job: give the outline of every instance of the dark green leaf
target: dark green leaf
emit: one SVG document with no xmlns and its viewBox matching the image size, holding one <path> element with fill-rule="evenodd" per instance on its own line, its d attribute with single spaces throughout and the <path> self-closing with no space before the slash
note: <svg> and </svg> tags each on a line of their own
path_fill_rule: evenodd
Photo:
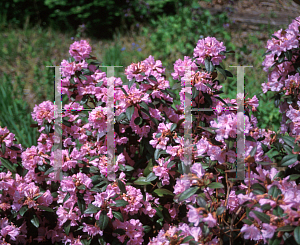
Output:
<svg viewBox="0 0 300 245">
<path fill-rule="evenodd" d="M 206 208 L 207 203 L 203 197 L 202 196 L 198 196 L 196 199 L 197 203 L 200 207 Z"/>
<path fill-rule="evenodd" d="M 121 207 L 125 206 L 129 204 L 128 202 L 122 199 L 118 199 L 120 200 L 115 200 L 115 204 L 112 204 L 116 207 Z"/>
<path fill-rule="evenodd" d="M 247 224 L 251 226 L 253 224 L 251 220 L 247 219 L 243 219 L 242 221 L 246 224 Z"/>
<path fill-rule="evenodd" d="M 153 191 L 153 192 L 159 196 L 160 197 L 162 197 L 166 195 L 174 196 L 174 194 L 169 190 L 161 188 L 162 189 L 157 189 Z"/>
<path fill-rule="evenodd" d="M 5 154 L 6 150 L 6 146 L 5 142 L 2 142 L 1 147 L 1 151 L 3 155 Z"/>
<path fill-rule="evenodd" d="M 221 183 L 217 182 L 213 182 L 209 184 L 208 187 L 212 189 L 224 188 L 224 185 Z"/>
<path fill-rule="evenodd" d="M 130 89 L 134 83 L 135 81 L 135 79 L 133 79 L 129 81 L 128 84 L 128 89 Z"/>
<path fill-rule="evenodd" d="M 297 226 L 294 231 L 294 238 L 298 245 L 299 243 L 300 245 L 300 226 Z"/>
<path fill-rule="evenodd" d="M 295 227 L 288 225 L 286 226 L 285 226 L 277 228 L 277 230 L 276 231 L 289 232 L 294 230 L 295 228 Z"/>
<path fill-rule="evenodd" d="M 216 66 L 216 70 L 223 75 L 226 80 L 227 78 L 226 73 L 224 69 L 220 67 Z"/>
<path fill-rule="evenodd" d="M 146 181 L 149 182 L 151 182 L 155 180 L 156 178 L 157 180 L 157 176 L 152 172 L 146 177 Z"/>
<path fill-rule="evenodd" d="M 160 138 L 162 134 L 163 133 L 157 133 L 155 136 L 155 138 Z"/>
<path fill-rule="evenodd" d="M 107 213 L 106 211 L 102 211 L 99 218 L 99 226 L 100 230 L 104 230 L 107 226 L 109 221 L 109 216 L 108 218 Z"/>
<path fill-rule="evenodd" d="M 253 147 L 250 153 L 250 156 L 253 157 L 254 157 L 255 154 L 257 150 L 257 149 L 256 145 L 255 147 Z"/>
<path fill-rule="evenodd" d="M 279 197 L 277 196 L 283 193 L 280 191 L 282 190 L 278 189 L 278 187 L 276 185 L 274 185 L 269 189 L 268 194 L 274 197 L 275 198 Z"/>
<path fill-rule="evenodd" d="M 125 89 L 121 87 L 121 89 L 126 96 L 128 96 L 128 94 Z"/>
<path fill-rule="evenodd" d="M 219 216 L 217 215 L 221 215 L 225 212 L 226 208 L 225 206 L 220 206 L 222 207 L 218 207 L 216 211 L 216 215 Z"/>
<path fill-rule="evenodd" d="M 31 222 L 37 229 L 39 226 L 39 220 L 37 216 L 35 214 L 31 220 Z"/>
<path fill-rule="evenodd" d="M 267 215 L 267 214 L 253 210 L 252 211 L 256 216 L 256 217 L 262 221 L 264 223 L 270 223 L 270 216 Z"/>
<path fill-rule="evenodd" d="M 135 182 L 134 180 L 134 184 L 139 185 L 148 185 L 152 183 L 148 181 L 146 181 L 146 177 L 139 177 Z"/>
<path fill-rule="evenodd" d="M 69 192 L 67 192 L 67 193 L 63 200 L 63 203 L 65 203 L 71 196 Z"/>
<path fill-rule="evenodd" d="M 200 187 L 196 186 L 194 187 L 192 187 L 184 191 L 179 197 L 178 202 L 182 202 L 182 201 L 187 199 L 196 193 Z"/>
<path fill-rule="evenodd" d="M 205 60 L 205 68 L 207 71 L 207 72 L 211 73 L 209 72 L 213 72 L 214 68 L 214 66 L 211 61 L 210 61 L 206 59 Z"/>
<path fill-rule="evenodd" d="M 149 112 L 149 108 L 147 104 L 143 101 L 138 104 L 147 111 Z"/>
<path fill-rule="evenodd" d="M 292 51 L 291 50 L 287 50 L 285 53 L 286 58 L 290 61 L 291 61 L 293 54 L 292 56 Z"/>
<path fill-rule="evenodd" d="M 87 77 L 81 74 L 80 76 L 79 74 L 79 78 L 82 80 L 87 80 Z"/>
<path fill-rule="evenodd" d="M 256 141 L 253 137 L 249 136 L 247 136 L 244 138 L 248 141 L 256 142 Z"/>
<path fill-rule="evenodd" d="M 122 193 L 126 193 L 126 189 L 125 185 L 122 181 L 118 179 L 117 181 L 119 189 L 120 189 Z"/>
<path fill-rule="evenodd" d="M 84 212 L 86 214 L 92 214 L 96 213 L 101 209 L 92 204 L 89 204 L 88 207 Z"/>
<path fill-rule="evenodd" d="M 289 180 L 291 181 L 296 180 L 299 178 L 300 178 L 300 174 L 293 174 L 289 176 Z"/>
<path fill-rule="evenodd" d="M 25 216 L 24 215 L 28 209 L 28 207 L 26 204 L 24 207 L 23 205 L 19 211 L 19 213 L 21 216 Z"/>
<path fill-rule="evenodd" d="M 132 116 L 134 113 L 135 108 L 132 104 L 132 106 L 129 106 L 126 110 L 126 115 L 128 120 L 131 121 Z"/>
<path fill-rule="evenodd" d="M 13 173 L 16 173 L 17 171 L 15 167 L 11 161 L 7 159 L 0 157 L 2 165 L 8 170 Z"/>
<path fill-rule="evenodd" d="M 292 147 L 294 146 L 294 143 L 295 139 L 289 136 L 281 136 L 281 137 L 286 144 Z"/>
<path fill-rule="evenodd" d="M 143 226 L 144 232 L 146 234 L 151 231 L 152 228 L 148 225 L 144 225 L 146 226 Z"/>
<path fill-rule="evenodd" d="M 229 107 L 227 103 L 221 98 L 217 96 L 215 96 L 213 97 L 219 100 L 228 107 Z"/>
<path fill-rule="evenodd" d="M 177 126 L 177 124 L 175 123 L 173 123 L 170 128 L 170 130 L 171 132 L 175 130 Z"/>
<path fill-rule="evenodd" d="M 192 236 L 189 236 L 185 237 L 183 241 L 182 242 L 182 243 L 186 243 L 192 239 L 194 239 L 194 237 Z"/>
<path fill-rule="evenodd" d="M 114 217 L 122 222 L 124 222 L 124 220 L 122 214 L 120 212 L 112 211 Z"/>
<path fill-rule="evenodd" d="M 281 161 L 281 166 L 283 167 L 288 166 L 295 163 L 297 160 L 297 155 L 293 154 L 289 155 L 288 155 L 284 157 L 283 158 Z"/>
<path fill-rule="evenodd" d="M 177 162 L 171 161 L 170 161 L 167 166 L 167 168 L 172 168 L 176 163 Z"/>
<path fill-rule="evenodd" d="M 48 207 L 46 206 L 38 205 L 38 208 L 48 212 L 54 212 L 53 208 Z"/>
</svg>

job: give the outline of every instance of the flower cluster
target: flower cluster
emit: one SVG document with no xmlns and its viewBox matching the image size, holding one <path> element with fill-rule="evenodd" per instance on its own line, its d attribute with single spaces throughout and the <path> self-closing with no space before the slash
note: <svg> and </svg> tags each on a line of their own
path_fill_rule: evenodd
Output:
<svg viewBox="0 0 300 245">
<path fill-rule="evenodd" d="M 6 128 L 0 127 L 0 244 L 74 244 L 78 245 L 95 244 L 186 244 L 246 244 L 281 244 L 300 243 L 299 154 L 300 150 L 299 139 L 300 128 L 299 99 L 299 70 L 296 64 L 299 54 L 299 26 L 297 17 L 286 31 L 277 31 L 267 45 L 269 51 L 263 64 L 268 69 L 272 67 L 268 83 L 263 85 L 263 92 L 270 90 L 283 97 L 285 101 L 279 105 L 283 115 L 282 130 L 284 134 L 279 135 L 272 131 L 258 128 L 255 113 L 259 105 L 258 97 L 245 98 L 239 93 L 236 99 L 221 99 L 217 95 L 221 93 L 222 86 L 216 78 L 218 73 L 231 74 L 219 65 L 225 55 L 226 48 L 212 36 L 199 40 L 194 51 L 194 60 L 187 56 L 175 62 L 172 78 L 180 81 L 171 88 L 161 62 L 152 56 L 138 63 L 133 63 L 125 69 L 128 81 L 108 76 L 98 68 L 99 63 L 91 54 L 91 46 L 84 40 L 71 44 L 69 52 L 73 59 L 62 61 L 62 93 L 68 96 L 69 100 L 62 113 L 63 123 L 57 128 L 55 124 L 56 108 L 52 102 L 47 101 L 35 106 L 32 116 L 40 133 L 37 145 L 26 149 L 15 143 L 14 135 Z M 112 96 L 109 84 L 114 84 L 113 104 L 115 108 L 114 133 L 115 158 L 111 161 L 108 144 L 111 139 L 107 134 L 107 124 Z M 200 110 L 192 114 L 192 128 L 188 131 L 185 115 L 187 92 L 192 96 L 191 107 L 203 109 L 213 108 L 213 111 Z M 238 105 L 238 100 L 244 100 L 245 114 L 228 109 Z M 57 149 L 58 140 L 55 136 L 56 131 L 61 131 L 62 149 Z M 172 90 L 181 87 L 178 98 Z M 174 106 L 174 100 L 180 101 L 179 105 Z M 245 178 L 236 180 L 238 174 Z M 189 81 L 192 87 L 184 87 Z M 82 109 L 89 109 L 88 115 Z M 185 138 L 190 134 L 190 142 Z M 286 171 L 280 169 L 289 166 Z"/>
</svg>

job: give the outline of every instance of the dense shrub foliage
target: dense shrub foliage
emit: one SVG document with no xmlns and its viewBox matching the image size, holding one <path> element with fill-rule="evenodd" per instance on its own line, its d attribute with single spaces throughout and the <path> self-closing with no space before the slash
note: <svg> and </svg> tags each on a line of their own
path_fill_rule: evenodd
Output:
<svg viewBox="0 0 300 245">
<path fill-rule="evenodd" d="M 161 62 L 150 56 L 141 62 L 133 63 L 125 69 L 128 81 L 123 81 L 119 78 L 106 76 L 99 68 L 100 63 L 91 54 L 92 49 L 87 41 L 74 42 L 70 47 L 71 60 L 62 60 L 62 93 L 68 96 L 70 102 L 64 106 L 62 128 L 56 128 L 54 122 L 57 116 L 53 102 L 47 101 L 35 106 L 32 116 L 40 134 L 38 145 L 26 149 L 15 143 L 14 135 L 5 127 L 0 127 L 1 162 L 0 185 L 1 189 L 0 234 L 1 244 L 201 244 L 246 244 L 280 244 L 300 244 L 299 153 L 300 112 L 299 91 L 300 79 L 299 58 L 300 16 L 290 24 L 288 29 L 276 32 L 268 42 L 264 66 L 269 75 L 269 81 L 263 85 L 263 92 L 272 91 L 283 115 L 279 134 L 257 127 L 257 121 L 252 112 L 259 108 L 258 98 L 243 98 L 243 94 L 238 94 L 236 99 L 219 99 L 222 87 L 216 78 L 219 73 L 225 77 L 233 75 L 221 66 L 220 62 L 230 53 L 222 43 L 212 36 L 198 40 L 192 58 L 187 56 L 175 62 L 172 78 L 179 81 L 171 89 Z M 116 180 L 107 179 L 107 145 L 108 85 L 112 80 L 114 84 L 115 122 L 114 126 L 115 136 L 116 161 L 113 168 Z M 192 108 L 215 108 L 215 111 L 199 111 L 192 116 L 191 166 L 185 163 L 186 149 L 184 135 L 186 121 L 184 111 L 186 93 L 192 94 Z M 235 168 L 238 131 L 245 134 L 245 154 L 246 180 L 234 180 L 235 173 L 228 171 Z M 55 130 L 62 131 L 63 159 L 60 180 L 56 178 L 58 173 L 55 168 Z M 245 100 L 244 126 L 237 129 L 237 112 L 224 108 L 236 105 L 239 98 Z M 180 89 L 180 105 L 173 106 L 175 89 Z M 192 88 L 184 86 L 188 78 L 191 82 Z M 81 109 L 92 108 L 90 112 Z M 185 67 L 192 68 L 188 72 Z"/>
<path fill-rule="evenodd" d="M 145 0 L 91 0 L 87 1 L 83 0 L 74 0 L 70 1 L 66 0 L 15 0 L 11 1 L 0 1 L 0 17 L 10 23 L 22 26 L 28 16 L 32 24 L 39 22 L 43 25 L 51 25 L 54 27 L 58 27 L 62 30 L 76 30 L 78 26 L 84 24 L 87 29 L 87 34 L 104 38 L 111 38 L 116 27 L 119 28 L 128 27 L 136 22 L 143 23 L 147 23 L 151 19 L 156 20 L 158 16 L 164 13 L 174 15 L 179 7 L 183 4 L 191 4 L 195 0 L 182 0 L 178 1 L 172 0 L 157 0 L 153 1 Z"/>
</svg>

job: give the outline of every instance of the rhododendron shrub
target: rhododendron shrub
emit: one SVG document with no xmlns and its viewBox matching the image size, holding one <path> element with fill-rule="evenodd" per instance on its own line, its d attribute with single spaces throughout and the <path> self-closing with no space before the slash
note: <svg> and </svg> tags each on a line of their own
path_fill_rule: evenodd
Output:
<svg viewBox="0 0 300 245">
<path fill-rule="evenodd" d="M 32 116 L 40 133 L 37 146 L 25 149 L 15 141 L 14 135 L 5 127 L 0 127 L 1 160 L 0 187 L 0 244 L 129 244 L 210 244 L 300 244 L 300 208 L 299 131 L 300 126 L 299 79 L 300 68 L 299 57 L 299 17 L 286 30 L 275 32 L 272 39 L 268 41 L 266 57 L 263 64 L 269 75 L 268 82 L 263 84 L 263 92 L 272 92 L 282 114 L 281 133 L 258 128 L 255 113 L 259 113 L 259 102 L 256 96 L 252 98 L 243 98 L 243 94 L 238 94 L 236 99 L 220 99 L 222 86 L 217 76 L 233 76 L 221 66 L 221 62 L 229 52 L 222 43 L 212 37 L 199 40 L 192 57 L 187 56 L 175 62 L 172 78 L 179 81 L 171 88 L 165 74 L 165 69 L 160 61 L 151 56 L 140 62 L 132 64 L 125 69 L 128 81 L 123 81 L 119 78 L 107 76 L 99 67 L 100 63 L 91 54 L 91 46 L 84 40 L 71 44 L 69 53 L 73 58 L 61 62 L 62 84 L 61 92 L 70 98 L 62 113 L 62 162 L 60 179 L 56 179 L 55 158 L 55 134 L 56 106 L 49 100 L 35 106 Z M 113 167 L 116 179 L 108 179 L 107 141 L 108 85 L 113 80 L 114 86 L 115 124 L 115 161 Z M 193 111 L 191 165 L 185 164 L 185 113 L 184 109 L 186 93 L 192 93 L 192 108 L 215 108 L 215 111 Z M 245 134 L 245 180 L 235 180 L 237 136 L 241 131 Z M 239 98 L 244 99 L 244 128 L 237 128 L 237 112 L 229 109 L 236 105 Z M 174 106 L 174 89 L 179 89 L 180 105 Z M 186 81 L 191 81 L 191 88 L 185 88 Z"/>
</svg>

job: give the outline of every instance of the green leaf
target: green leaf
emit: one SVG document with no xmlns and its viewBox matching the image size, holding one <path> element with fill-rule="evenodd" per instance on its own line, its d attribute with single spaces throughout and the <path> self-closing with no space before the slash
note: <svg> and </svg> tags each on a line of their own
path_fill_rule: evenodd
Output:
<svg viewBox="0 0 300 245">
<path fill-rule="evenodd" d="M 257 162 L 257 164 L 264 165 L 270 165 L 272 163 L 266 162 Z"/>
<path fill-rule="evenodd" d="M 291 50 L 287 50 L 285 53 L 286 58 L 290 61 L 291 61 L 293 54 L 292 56 L 292 51 Z"/>
<path fill-rule="evenodd" d="M 160 138 L 162 134 L 163 133 L 157 133 L 155 136 L 155 138 Z"/>
<path fill-rule="evenodd" d="M 207 203 L 203 197 L 202 196 L 198 196 L 196 199 L 197 203 L 200 207 L 206 208 Z"/>
<path fill-rule="evenodd" d="M 65 203 L 71 196 L 69 192 L 67 192 L 67 193 L 63 200 L 63 203 Z"/>
<path fill-rule="evenodd" d="M 118 179 L 117 181 L 119 189 L 120 189 L 122 193 L 126 193 L 126 189 L 125 185 L 122 181 Z"/>
<path fill-rule="evenodd" d="M 146 234 L 151 231 L 152 228 L 150 227 L 152 226 L 146 225 L 144 226 L 143 227 L 145 235 Z"/>
<path fill-rule="evenodd" d="M 124 222 L 124 220 L 122 214 L 120 212 L 112 211 L 114 217 L 122 222 Z"/>
<path fill-rule="evenodd" d="M 63 228 L 64 226 L 64 230 L 67 236 L 69 235 L 71 224 L 71 220 L 68 220 L 64 223 Z"/>
<path fill-rule="evenodd" d="M 213 182 L 211 183 L 206 187 L 212 188 L 210 189 L 215 189 L 224 188 L 224 185 L 221 183 L 217 182 Z"/>
<path fill-rule="evenodd" d="M 256 216 L 256 217 L 262 221 L 264 223 L 270 223 L 270 216 L 267 215 L 267 214 L 253 210 L 252 211 Z"/>
<path fill-rule="evenodd" d="M 144 120 L 140 117 L 136 117 L 138 118 L 135 118 L 134 123 L 137 125 L 141 125 L 143 121 Z"/>
<path fill-rule="evenodd" d="M 146 181 L 149 182 L 151 182 L 155 180 L 156 178 L 157 180 L 157 176 L 152 172 L 146 177 Z"/>
<path fill-rule="evenodd" d="M 21 216 L 25 216 L 24 215 L 28 209 L 28 207 L 26 204 L 24 207 L 23 205 L 19 211 L 19 213 Z"/>
<path fill-rule="evenodd" d="M 289 232 L 294 230 L 295 228 L 295 227 L 288 225 L 286 226 L 285 226 L 277 228 L 277 230 L 276 231 Z"/>
<path fill-rule="evenodd" d="M 139 185 L 148 185 L 152 183 L 147 181 L 146 182 L 146 177 L 139 177 L 135 182 L 134 180 L 134 184 Z"/>
<path fill-rule="evenodd" d="M 84 213 L 85 209 L 85 200 L 82 198 L 78 198 L 77 204 L 79 209 L 81 213 Z"/>
<path fill-rule="evenodd" d="M 226 80 L 227 78 L 227 76 L 225 70 L 223 68 L 216 66 L 216 70 L 223 75 Z"/>
<path fill-rule="evenodd" d="M 225 212 L 226 208 L 225 206 L 220 206 L 222 207 L 218 207 L 216 211 L 216 215 L 219 216 L 217 215 L 221 215 Z"/>
<path fill-rule="evenodd" d="M 298 245 L 299 244 L 300 245 L 300 226 L 297 226 L 294 231 L 294 238 Z"/>
<path fill-rule="evenodd" d="M 254 157 L 255 154 L 257 150 L 257 149 L 256 145 L 255 147 L 253 147 L 250 153 L 250 156 L 253 157 Z"/>
<path fill-rule="evenodd" d="M 17 171 L 15 167 L 11 161 L 7 159 L 0 157 L 2 165 L 8 170 L 13 173 L 16 173 Z"/>
<path fill-rule="evenodd" d="M 300 174 L 293 174 L 289 176 L 289 180 L 291 181 L 296 180 L 299 178 L 300 178 Z"/>
<path fill-rule="evenodd" d="M 249 136 L 247 136 L 244 138 L 248 141 L 256 142 L 256 141 L 253 137 Z"/>
<path fill-rule="evenodd" d="M 82 80 L 87 80 L 87 77 L 81 74 L 80 76 L 79 74 L 79 78 Z"/>
<path fill-rule="evenodd" d="M 31 220 L 31 222 L 37 229 L 39 226 L 39 220 L 37 216 L 35 214 Z"/>
<path fill-rule="evenodd" d="M 169 190 L 162 188 L 161 189 L 157 189 L 153 191 L 153 192 L 159 196 L 160 197 L 162 197 L 166 195 L 174 196 L 174 193 L 173 193 Z"/>
<path fill-rule="evenodd" d="M 214 68 L 214 66 L 211 61 L 210 61 L 206 59 L 205 60 L 205 68 L 207 71 L 207 72 L 211 73 L 209 72 L 213 72 Z"/>
<path fill-rule="evenodd" d="M 135 79 L 133 79 L 129 81 L 128 84 L 128 89 L 130 89 L 134 83 L 135 81 Z"/>
<path fill-rule="evenodd" d="M 219 100 L 228 107 L 229 107 L 227 103 L 221 98 L 217 96 L 215 96 L 213 97 Z"/>
<path fill-rule="evenodd" d="M 279 197 L 277 196 L 281 194 L 282 194 L 281 190 L 277 188 L 279 187 L 276 186 L 274 185 L 269 189 L 268 194 L 274 197 L 275 198 Z"/>
<path fill-rule="evenodd" d="M 233 74 L 227 70 L 225 70 L 227 76 L 229 77 L 233 77 Z"/>
<path fill-rule="evenodd" d="M 281 136 L 281 137 L 286 144 L 292 147 L 294 146 L 294 143 L 295 139 L 289 136 Z"/>
<path fill-rule="evenodd" d="M 126 96 L 128 96 L 128 94 L 125 89 L 121 87 L 121 89 Z"/>
<path fill-rule="evenodd" d="M 109 216 L 108 218 L 107 213 L 106 211 L 102 211 L 99 218 L 99 226 L 100 230 L 104 230 L 107 226 L 109 221 Z"/>
<path fill-rule="evenodd" d="M 288 155 L 284 157 L 283 158 L 281 161 L 281 166 L 283 167 L 288 166 L 295 163 L 297 160 L 297 155 L 295 154 L 292 154 Z"/>
<path fill-rule="evenodd" d="M 184 191 L 179 197 L 178 202 L 182 202 L 182 201 L 187 199 L 196 193 L 200 188 L 201 187 L 196 186 L 194 187 L 192 187 Z"/>
<path fill-rule="evenodd" d="M 191 239 L 195 239 L 194 238 L 193 236 L 187 236 L 187 238 L 186 236 L 182 242 L 183 243 L 185 243 L 191 240 Z"/>
<path fill-rule="evenodd" d="M 171 161 L 170 161 L 167 166 L 167 168 L 172 168 L 176 163 L 177 162 Z"/>
<path fill-rule="evenodd" d="M 117 200 L 113 201 L 116 203 L 114 204 L 113 205 L 113 206 L 118 207 L 123 207 L 129 204 L 128 202 L 122 199 Z"/>
<path fill-rule="evenodd" d="M 170 128 L 170 130 L 171 132 L 175 130 L 177 126 L 177 124 L 175 123 L 173 123 Z"/>
<path fill-rule="evenodd" d="M 242 221 L 246 224 L 251 225 L 253 224 L 251 220 L 247 219 L 243 219 Z"/>
<path fill-rule="evenodd" d="M 101 209 L 92 204 L 89 204 L 88 207 L 84 212 L 86 214 L 92 214 L 96 213 Z"/>
<path fill-rule="evenodd" d="M 5 142 L 2 142 L 1 147 L 2 154 L 4 155 L 6 151 L 6 146 Z"/>
<path fill-rule="evenodd" d="M 120 122 L 126 118 L 126 114 L 124 112 L 122 113 L 118 116 L 116 117 L 116 121 L 119 122 Z"/>
<path fill-rule="evenodd" d="M 46 206 L 40 205 L 38 205 L 38 208 L 48 212 L 54 212 L 53 208 L 51 208 Z"/>
<path fill-rule="evenodd" d="M 263 192 L 267 192 L 266 191 L 265 187 L 258 183 L 256 183 L 252 185 L 251 188 L 251 189 L 255 190 L 259 190 Z"/>
<path fill-rule="evenodd" d="M 162 149 L 156 148 L 154 155 L 154 159 L 157 160 L 158 160 L 161 153 L 160 154 L 161 150 Z"/>
<path fill-rule="evenodd" d="M 101 81 L 97 83 L 95 87 L 101 87 L 103 85 L 103 81 Z"/>
<path fill-rule="evenodd" d="M 131 119 L 135 109 L 136 108 L 132 105 L 133 106 L 129 106 L 126 110 L 126 116 L 129 121 L 131 121 Z"/>
<path fill-rule="evenodd" d="M 143 101 L 138 104 L 143 108 L 148 112 L 149 112 L 149 108 L 147 104 Z"/>
</svg>

